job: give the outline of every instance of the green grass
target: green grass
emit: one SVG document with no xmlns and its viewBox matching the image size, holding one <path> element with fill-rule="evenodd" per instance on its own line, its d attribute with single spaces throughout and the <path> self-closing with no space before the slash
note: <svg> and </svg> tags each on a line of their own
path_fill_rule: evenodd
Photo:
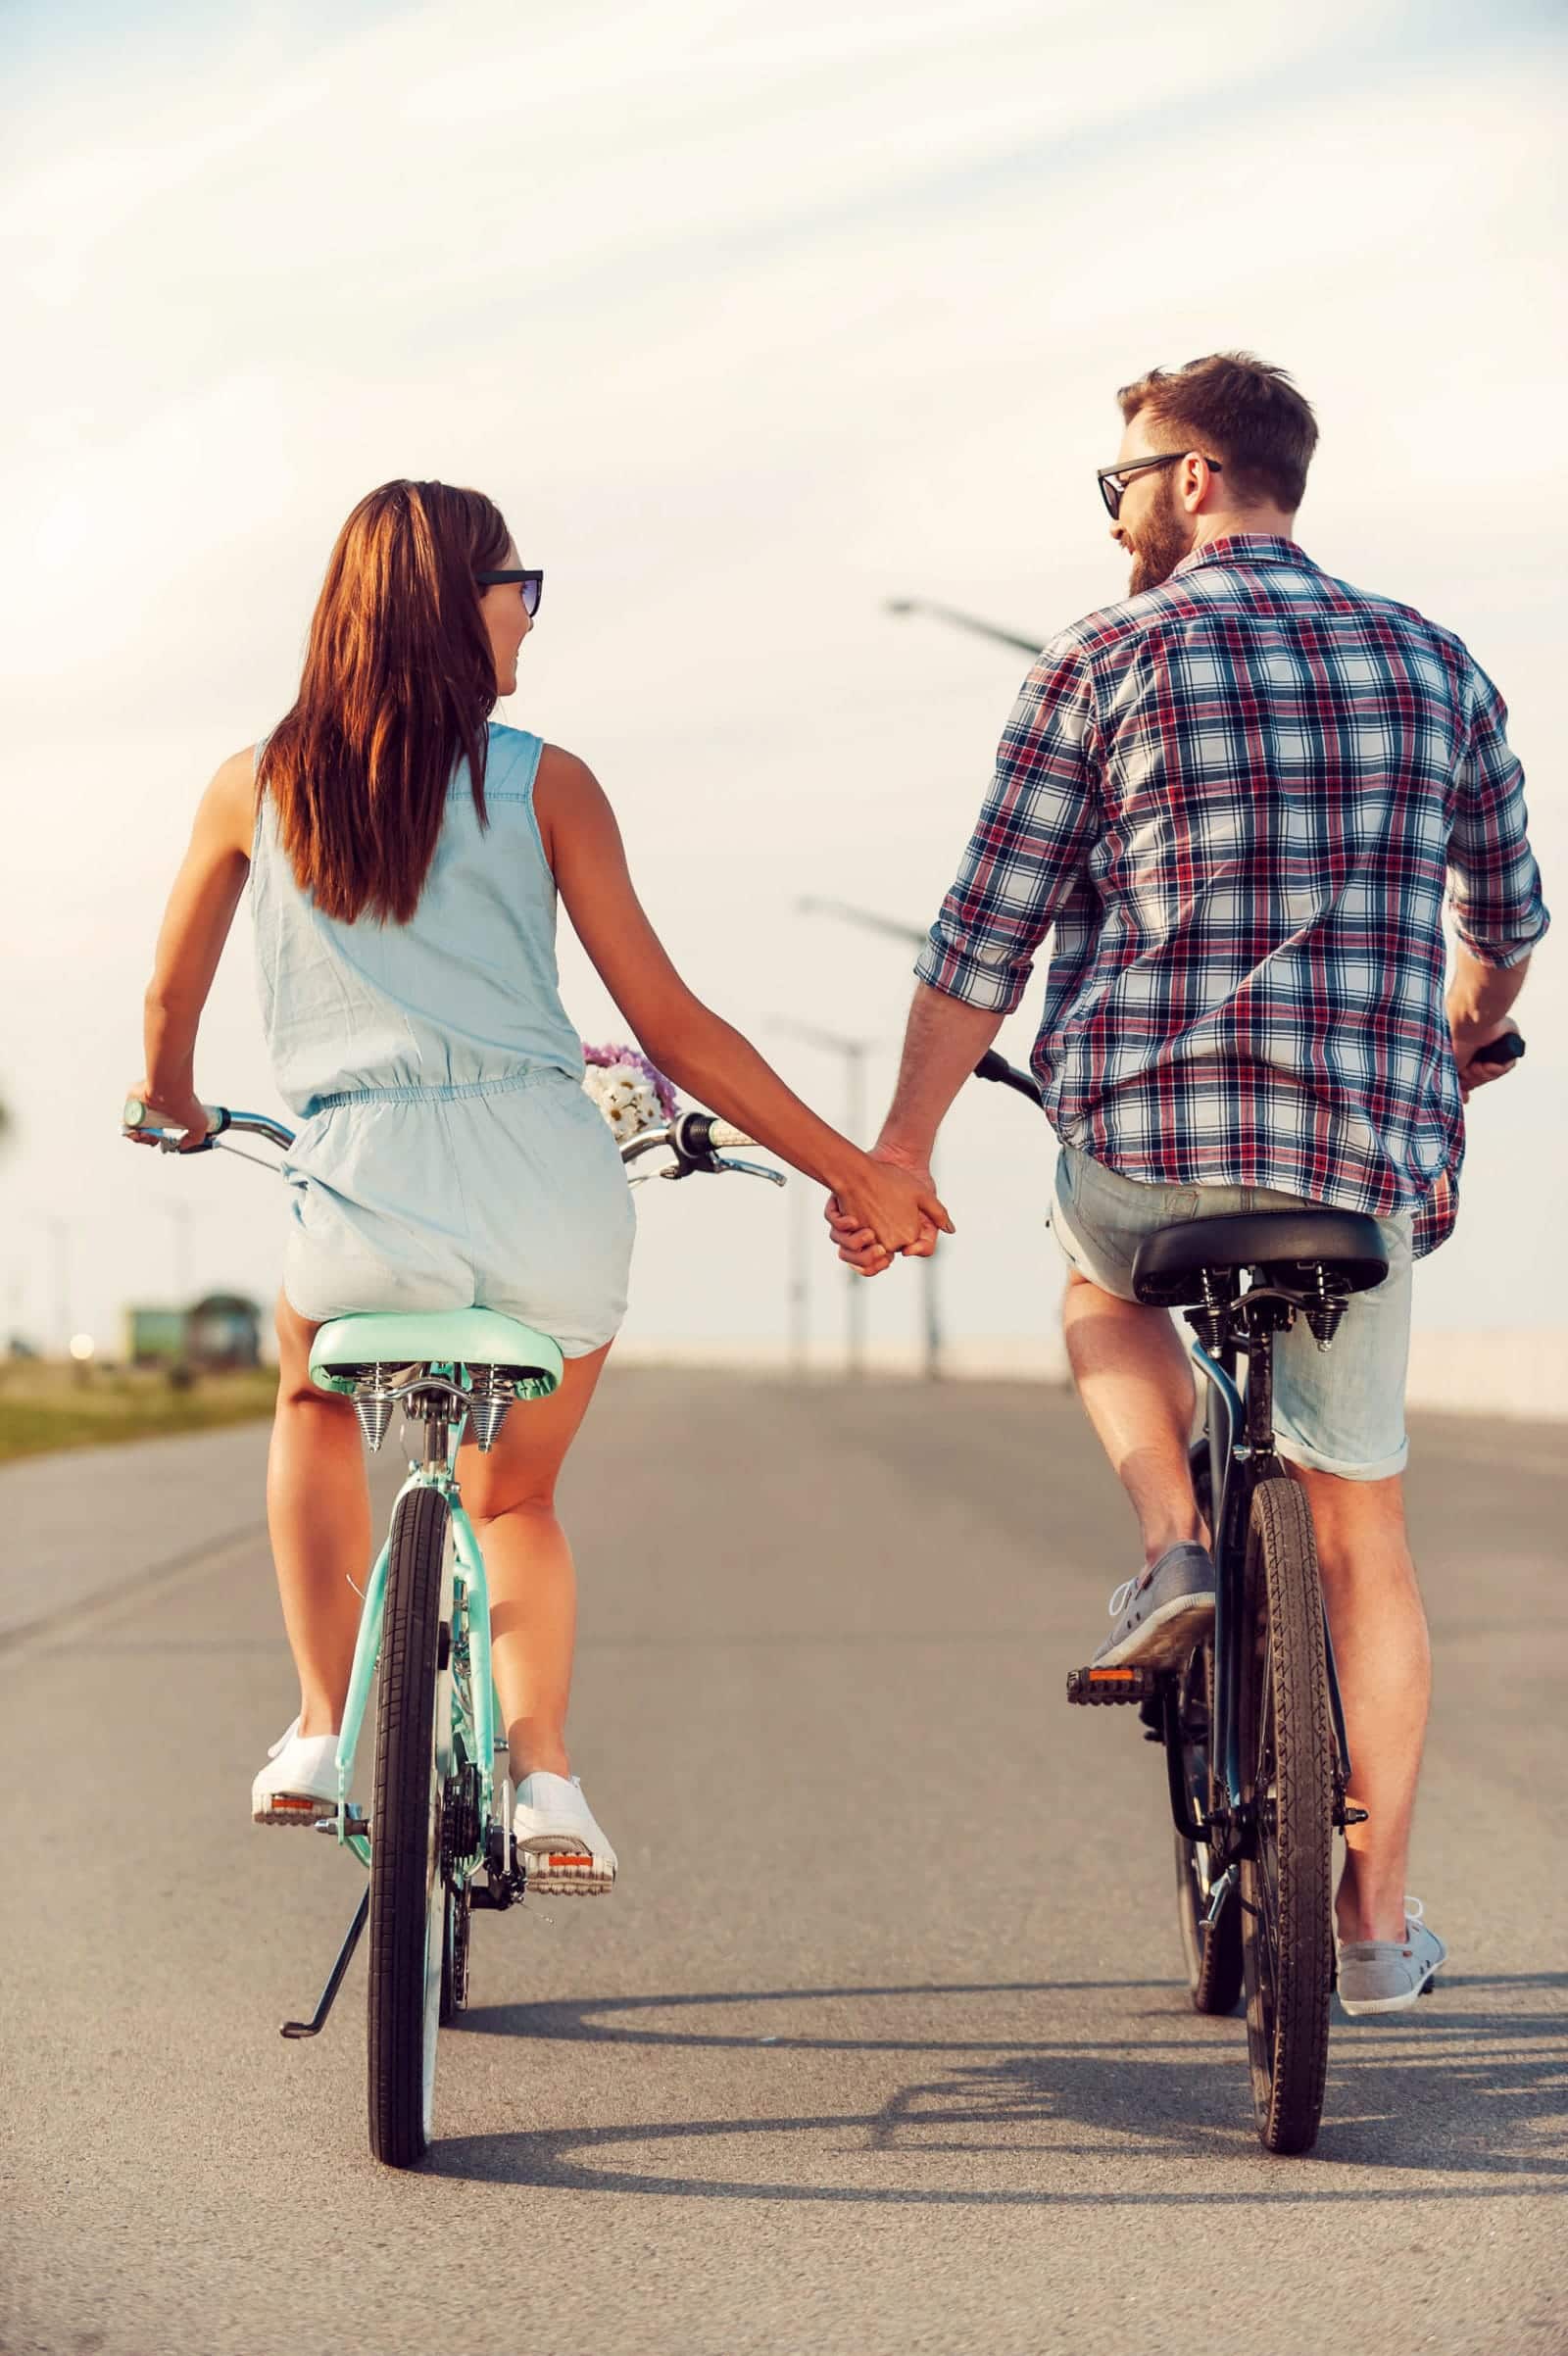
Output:
<svg viewBox="0 0 1568 2356">
<path fill-rule="evenodd" d="M 270 1416 L 275 1399 L 277 1373 L 271 1368 L 199 1376 L 188 1389 L 174 1389 L 164 1372 L 91 1369 L 83 1379 L 74 1367 L 40 1361 L 11 1360 L 0 1363 L 0 1462 L 33 1454 L 181 1432 L 217 1428 Z"/>
</svg>

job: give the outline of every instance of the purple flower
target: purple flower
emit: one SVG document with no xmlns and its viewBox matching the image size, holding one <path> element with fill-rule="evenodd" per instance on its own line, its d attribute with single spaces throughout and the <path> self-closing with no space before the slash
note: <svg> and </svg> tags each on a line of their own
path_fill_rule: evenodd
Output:
<svg viewBox="0 0 1568 2356">
<path fill-rule="evenodd" d="M 673 1085 L 645 1055 L 630 1046 L 620 1045 L 591 1046 L 583 1042 L 582 1051 L 586 1064 L 604 1067 L 628 1066 L 642 1074 L 653 1088 L 667 1119 L 674 1119 L 679 1109 L 679 1101 Z"/>
</svg>

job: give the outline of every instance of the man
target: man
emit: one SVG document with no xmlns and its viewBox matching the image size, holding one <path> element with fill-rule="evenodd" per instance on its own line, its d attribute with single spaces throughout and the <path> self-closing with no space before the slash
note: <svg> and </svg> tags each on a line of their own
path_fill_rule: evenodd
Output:
<svg viewBox="0 0 1568 2356">
<path fill-rule="evenodd" d="M 1292 537 L 1318 428 L 1288 375 L 1244 354 L 1220 354 L 1124 388 L 1120 454 L 1099 477 L 1114 539 L 1132 560 L 1131 595 L 1055 637 L 1032 668 L 1002 739 L 992 791 L 921 959 L 897 1092 L 876 1152 L 923 1175 L 952 1100 L 1022 995 L 1035 953 L 1054 926 L 1054 957 L 1033 1063 L 1060 1147 L 1052 1225 L 1070 1265 L 1063 1322 L 1079 1395 L 1139 1517 L 1146 1566 L 1116 1593 L 1103 1662 L 1161 1662 L 1186 1651 L 1213 1620 L 1213 1575 L 1188 1467 L 1194 1381 L 1168 1313 L 1135 1303 L 1129 1274 L 1139 1240 L 1156 1227 L 1227 1211 L 1333 1205 L 1378 1218 L 1391 1263 L 1383 1285 L 1353 1299 L 1326 1357 L 1300 1322 L 1277 1350 L 1278 1445 L 1308 1491 L 1364 1823 L 1351 1829 L 1336 1905 L 1343 1997 L 1348 2011 L 1412 2004 L 1446 1951 L 1405 1909 L 1405 1864 L 1430 1688 L 1428 1642 L 1401 1497 L 1411 1263 L 1452 1228 L 1463 1141 L 1461 1096 L 1500 1075 L 1475 1057 L 1501 1033 L 1546 921 L 1501 700 L 1457 638 L 1409 610 L 1327 577 Z M 868 1274 L 890 1263 L 829 1204 L 841 1254 Z M 1445 880 L 1459 939 L 1445 1006 Z"/>
</svg>

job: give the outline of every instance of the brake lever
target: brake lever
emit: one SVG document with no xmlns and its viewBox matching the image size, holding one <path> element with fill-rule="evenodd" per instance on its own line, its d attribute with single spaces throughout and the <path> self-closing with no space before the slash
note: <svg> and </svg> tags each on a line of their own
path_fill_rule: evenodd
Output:
<svg viewBox="0 0 1568 2356">
<path fill-rule="evenodd" d="M 759 1177 L 769 1181 L 780 1187 L 787 1186 L 787 1179 L 783 1173 L 770 1167 L 732 1157 L 714 1156 L 711 1165 L 715 1170 L 730 1171 Z"/>
<path fill-rule="evenodd" d="M 788 1182 L 784 1174 L 769 1167 L 735 1158 L 713 1154 L 701 1159 L 681 1157 L 674 1165 L 661 1169 L 658 1174 L 662 1179 L 678 1182 L 695 1174 L 713 1173 L 729 1171 L 763 1178 L 783 1188 Z"/>
</svg>

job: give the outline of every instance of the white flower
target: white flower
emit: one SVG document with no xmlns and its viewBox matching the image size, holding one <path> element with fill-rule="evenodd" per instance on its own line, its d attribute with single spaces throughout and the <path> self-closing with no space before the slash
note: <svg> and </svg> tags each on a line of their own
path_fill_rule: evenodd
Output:
<svg viewBox="0 0 1568 2356">
<path fill-rule="evenodd" d="M 624 1144 L 644 1129 L 662 1125 L 663 1115 L 656 1092 L 646 1077 L 632 1066 L 622 1064 L 613 1066 L 590 1065 L 585 1073 L 584 1090 L 602 1112 L 618 1144 Z"/>
</svg>

